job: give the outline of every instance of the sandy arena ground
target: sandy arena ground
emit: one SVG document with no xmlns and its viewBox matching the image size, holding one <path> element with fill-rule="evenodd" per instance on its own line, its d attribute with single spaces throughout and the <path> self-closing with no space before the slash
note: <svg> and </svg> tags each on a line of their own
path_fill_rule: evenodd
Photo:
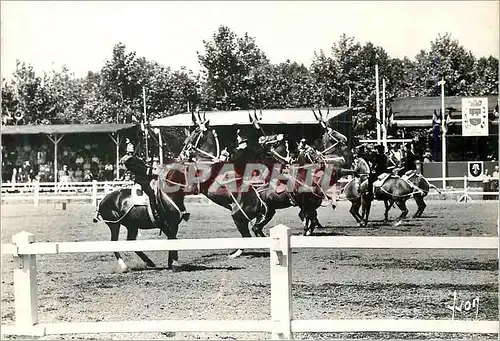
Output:
<svg viewBox="0 0 500 341">
<path fill-rule="evenodd" d="M 145 269 L 143 263 L 132 251 L 122 255 L 133 271 L 126 273 L 117 273 L 118 265 L 112 253 L 46 255 L 38 256 L 39 321 L 45 323 L 169 319 L 270 319 L 270 296 L 269 253 L 262 251 L 248 252 L 236 260 L 228 259 L 229 250 L 209 251 L 181 251 L 179 255 L 182 266 L 178 273 L 167 269 L 167 252 L 148 252 L 158 269 Z M 293 250 L 293 297 L 294 317 L 298 319 L 451 319 L 451 311 L 445 307 L 453 302 L 453 290 L 461 301 L 479 297 L 478 320 L 498 320 L 498 263 L 495 250 L 333 250 Z M 382 225 L 383 203 L 375 203 L 371 215 L 372 223 L 366 228 L 359 228 L 348 212 L 349 202 L 341 202 L 335 211 L 328 207 L 320 208 L 319 219 L 326 228 L 317 230 L 315 235 L 420 236 L 497 236 L 497 201 L 477 201 L 460 205 L 454 201 L 428 200 L 428 207 L 421 219 L 409 219 L 402 226 Z M 35 209 L 32 204 L 2 205 L 2 243 L 10 242 L 13 235 L 23 230 L 34 233 L 37 241 L 105 241 L 110 239 L 109 228 L 102 222 L 92 223 L 93 208 L 90 204 L 70 203 L 65 211 L 53 204 L 43 204 Z M 180 226 L 178 238 L 240 237 L 227 211 L 213 204 L 190 203 L 188 207 L 192 213 L 191 221 Z M 214 333 L 165 333 L 140 334 L 64 335 L 46 337 L 42 339 L 255 339 L 269 338 L 270 334 Z M 314 334 L 294 334 L 297 339 L 359 338 L 496 339 L 498 335 L 372 333 Z M 5 256 L 2 269 L 2 324 L 12 324 L 14 320 L 12 269 L 12 257 Z M 282 223 L 292 228 L 294 234 L 301 234 L 302 228 L 295 208 L 279 211 L 268 227 Z M 141 231 L 140 239 L 160 239 L 157 231 Z M 457 312 L 456 319 L 475 319 L 475 312 Z M 408 205 L 411 215 L 417 208 L 411 200 Z M 124 241 L 126 232 L 123 227 L 119 238 Z M 393 219 L 400 212 L 395 209 L 390 212 Z"/>
</svg>

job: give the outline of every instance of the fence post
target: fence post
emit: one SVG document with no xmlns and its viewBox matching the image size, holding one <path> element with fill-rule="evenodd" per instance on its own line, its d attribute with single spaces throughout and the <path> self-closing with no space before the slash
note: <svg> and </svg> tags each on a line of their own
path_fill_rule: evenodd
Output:
<svg viewBox="0 0 500 341">
<path fill-rule="evenodd" d="M 98 181 L 94 180 L 92 182 L 92 203 L 94 207 L 97 205 L 97 182 Z"/>
<path fill-rule="evenodd" d="M 34 203 L 35 207 L 39 207 L 39 191 L 40 187 L 39 182 L 40 181 L 36 180 L 32 183 L 34 183 Z"/>
<path fill-rule="evenodd" d="M 472 199 L 468 194 L 468 176 L 466 175 L 464 175 L 464 190 L 463 194 L 458 200 L 458 202 L 462 202 L 467 203 L 468 201 L 472 201 Z"/>
<path fill-rule="evenodd" d="M 292 309 L 292 265 L 290 243 L 291 230 L 287 226 L 280 224 L 270 229 L 271 246 L 270 255 L 271 294 L 271 319 L 273 323 L 272 339 L 281 339 L 290 340 L 293 338 L 291 329 Z"/>
<path fill-rule="evenodd" d="M 464 192 L 465 202 L 467 202 L 468 192 L 468 180 L 467 175 L 464 175 Z"/>
<path fill-rule="evenodd" d="M 17 262 L 17 266 L 14 270 L 13 278 L 14 282 L 15 316 L 16 329 L 30 331 L 38 321 L 37 300 L 37 282 L 36 255 L 24 254 L 20 254 L 14 257 Z M 23 231 L 12 237 L 12 243 L 16 245 L 20 249 L 35 241 L 34 234 Z"/>
</svg>

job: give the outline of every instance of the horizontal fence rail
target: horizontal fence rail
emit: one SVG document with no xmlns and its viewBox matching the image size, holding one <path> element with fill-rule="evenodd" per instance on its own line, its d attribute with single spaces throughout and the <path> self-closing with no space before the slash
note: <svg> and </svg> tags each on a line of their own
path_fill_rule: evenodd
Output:
<svg viewBox="0 0 500 341">
<path fill-rule="evenodd" d="M 2 255 L 11 254 L 16 259 L 14 273 L 15 325 L 2 325 L 2 334 L 7 335 L 18 335 L 41 336 L 56 334 L 164 332 L 271 332 L 273 339 L 293 339 L 293 333 L 302 332 L 417 332 L 468 333 L 499 334 L 498 321 L 428 320 L 399 319 L 347 320 L 293 320 L 292 297 L 292 249 L 310 248 L 383 249 L 403 248 L 410 249 L 498 249 L 498 239 L 494 237 L 313 237 L 291 236 L 291 229 L 281 224 L 270 229 L 270 237 L 256 238 L 222 238 L 200 239 L 87 242 L 63 242 L 35 243 L 34 235 L 23 231 L 12 237 L 12 243 L 2 245 Z M 93 252 L 180 250 L 236 249 L 268 249 L 270 254 L 271 298 L 271 320 L 181 320 L 57 323 L 38 323 L 37 301 L 36 254 L 84 253 Z"/>
<path fill-rule="evenodd" d="M 40 201 L 49 201 L 80 200 L 89 201 L 95 205 L 109 193 L 115 190 L 126 187 L 129 187 L 134 183 L 129 181 L 104 181 L 55 183 L 53 182 L 38 182 L 34 181 L 29 183 L 1 183 L 2 201 L 8 202 L 31 201 L 38 207 Z M 432 190 L 428 193 L 428 196 L 457 194 L 462 195 L 456 199 L 459 201 L 471 201 L 472 197 L 481 196 L 495 196 L 498 200 L 499 191 L 486 191 L 471 190 L 468 185 L 472 182 L 483 182 L 485 178 L 470 178 L 466 176 L 462 177 L 446 177 L 445 181 L 463 181 L 463 188 L 440 188 L 442 194 Z M 341 188 L 351 180 L 348 178 L 341 178 L 335 187 L 337 192 L 336 198 L 342 199 L 343 195 L 339 193 Z M 437 182 L 442 183 L 443 178 L 426 178 L 430 183 Z M 194 199 L 199 199 L 204 198 L 204 195 L 188 195 Z M 496 181 L 488 177 L 488 181 Z"/>
</svg>

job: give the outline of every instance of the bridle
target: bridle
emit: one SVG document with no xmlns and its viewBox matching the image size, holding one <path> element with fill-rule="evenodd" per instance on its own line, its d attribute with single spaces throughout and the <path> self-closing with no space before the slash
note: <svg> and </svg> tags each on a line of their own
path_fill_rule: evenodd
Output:
<svg viewBox="0 0 500 341">
<path fill-rule="evenodd" d="M 338 145 L 345 145 L 344 141 L 339 139 L 335 136 L 333 134 L 333 129 L 330 131 L 327 130 L 325 133 L 329 136 L 330 141 L 334 141 L 336 142 L 326 148 L 322 151 L 317 151 L 318 156 L 326 163 L 329 161 L 341 161 L 345 162 L 345 160 L 344 156 L 332 157 L 327 157 L 326 155 Z"/>
<path fill-rule="evenodd" d="M 184 146 L 181 152 L 181 156 L 183 153 L 188 159 L 195 151 L 209 158 L 214 162 L 218 162 L 220 153 L 220 145 L 217 133 L 215 130 L 211 130 L 214 137 L 216 146 L 216 155 L 215 155 L 200 148 L 199 145 L 200 141 L 204 134 L 207 130 L 203 130 L 198 127 L 197 136 L 194 144 L 188 143 Z"/>
<path fill-rule="evenodd" d="M 274 147 L 275 144 L 283 140 L 283 138 L 280 139 L 279 136 L 282 136 L 282 134 L 276 134 L 278 135 L 264 136 L 263 135 L 264 139 L 259 143 L 264 146 L 264 145 L 269 144 L 271 145 L 269 151 L 270 153 L 277 161 L 282 162 L 288 164 L 291 162 L 291 158 L 290 153 L 288 140 L 284 140 L 284 144 L 286 152 L 286 156 L 282 156 L 282 155 L 278 153 Z"/>
</svg>

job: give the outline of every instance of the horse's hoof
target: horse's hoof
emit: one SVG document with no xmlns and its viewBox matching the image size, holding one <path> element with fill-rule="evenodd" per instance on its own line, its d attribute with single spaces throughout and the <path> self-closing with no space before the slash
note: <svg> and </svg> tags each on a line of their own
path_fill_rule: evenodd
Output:
<svg viewBox="0 0 500 341">
<path fill-rule="evenodd" d="M 239 249 L 235 251 L 228 256 L 228 258 L 233 259 L 234 259 L 242 255 L 243 251 L 240 249 Z"/>
<path fill-rule="evenodd" d="M 400 220 L 393 225 L 396 227 L 397 227 L 401 225 L 402 224 L 402 220 Z"/>
<path fill-rule="evenodd" d="M 188 222 L 190 218 L 190 213 L 187 212 L 182 215 L 182 220 L 185 220 L 183 221 Z"/>
<path fill-rule="evenodd" d="M 182 266 L 181 265 L 181 264 L 176 261 L 174 261 L 171 265 L 170 267 L 173 272 L 176 272 L 180 270 Z"/>
<path fill-rule="evenodd" d="M 119 258 L 118 263 L 120 269 L 119 272 L 121 273 L 125 273 L 129 271 L 128 267 L 127 266 L 123 260 L 124 259 L 120 259 Z"/>
</svg>

